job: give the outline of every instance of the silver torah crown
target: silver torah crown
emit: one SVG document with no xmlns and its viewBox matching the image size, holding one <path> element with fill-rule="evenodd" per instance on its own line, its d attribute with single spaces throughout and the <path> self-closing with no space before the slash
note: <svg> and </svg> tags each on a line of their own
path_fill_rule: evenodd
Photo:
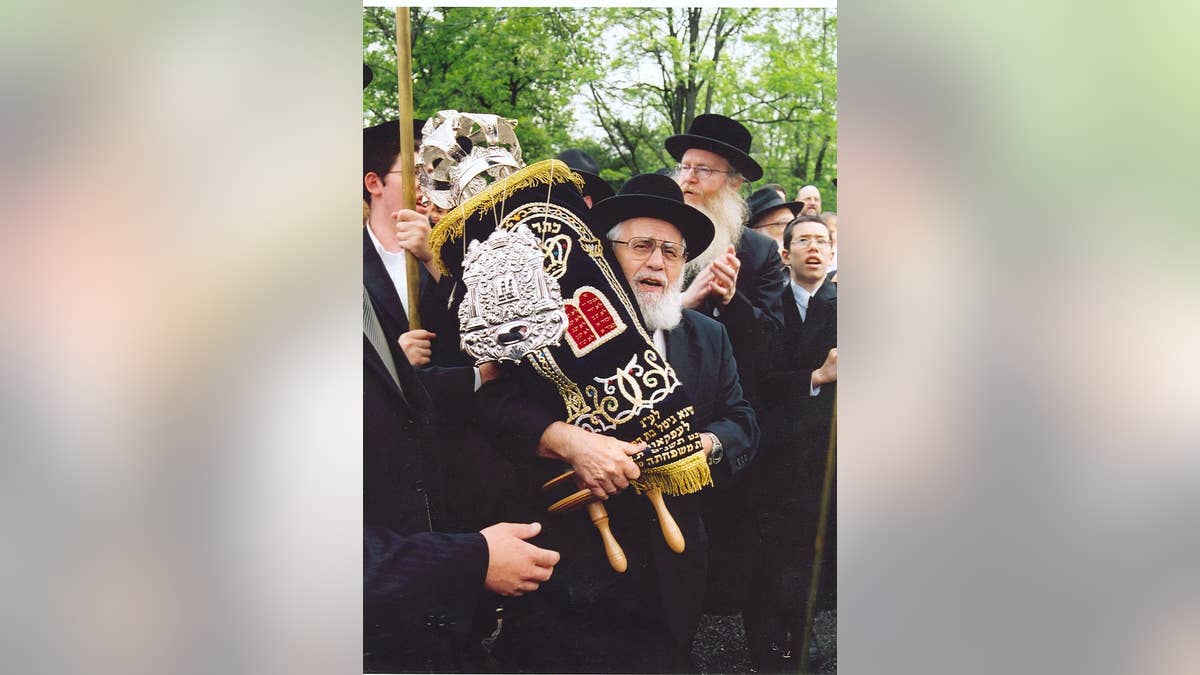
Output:
<svg viewBox="0 0 1200 675">
<path fill-rule="evenodd" d="M 543 270 L 543 253 L 536 238 L 526 225 L 520 224 L 510 231 L 495 229 L 484 242 L 471 241 L 464 262 L 463 280 L 467 290 L 459 309 L 461 348 L 479 363 L 495 360 L 517 362 L 530 352 L 559 344 L 567 322 L 559 284 Z"/>
<path fill-rule="evenodd" d="M 461 204 L 487 187 L 490 181 L 506 177 L 524 166 L 520 145 L 514 130 L 517 121 L 490 114 L 467 113 L 454 110 L 444 110 L 426 121 L 422 134 L 417 173 L 423 191 L 435 205 L 443 209 L 450 209 Z"/>
</svg>

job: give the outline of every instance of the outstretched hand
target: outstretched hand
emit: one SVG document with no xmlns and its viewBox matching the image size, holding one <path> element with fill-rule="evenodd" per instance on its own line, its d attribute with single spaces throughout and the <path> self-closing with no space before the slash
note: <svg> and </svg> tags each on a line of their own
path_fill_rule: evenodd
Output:
<svg viewBox="0 0 1200 675">
<path fill-rule="evenodd" d="M 540 548 L 525 541 L 537 535 L 541 530 L 541 524 L 536 523 L 498 523 L 481 530 L 488 547 L 489 557 L 484 586 L 489 590 L 500 595 L 515 597 L 537 590 L 540 584 L 550 579 L 554 567 L 560 559 L 560 554 L 556 551 Z"/>
</svg>

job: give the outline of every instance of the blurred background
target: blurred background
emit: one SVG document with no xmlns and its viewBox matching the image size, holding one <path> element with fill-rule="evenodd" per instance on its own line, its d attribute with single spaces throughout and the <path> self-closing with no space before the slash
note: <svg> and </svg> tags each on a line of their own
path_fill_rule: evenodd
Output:
<svg viewBox="0 0 1200 675">
<path fill-rule="evenodd" d="M 1191 209 L 1190 158 L 1199 150 L 1196 25 L 1200 8 L 1183 3 L 995 3 L 968 7 L 944 3 L 838 7 L 837 148 L 842 379 L 839 419 L 838 668 L 844 673 L 1197 672 L 1200 668 L 1197 515 L 1200 511 L 1198 392 L 1197 231 Z M 0 11 L 3 226 L 0 304 L 0 411 L 8 469 L 0 475 L 4 657 L 7 672 L 357 672 L 361 666 L 360 421 L 357 224 L 363 20 L 361 7 L 294 3 L 181 5 L 129 3 L 10 6 Z"/>
</svg>

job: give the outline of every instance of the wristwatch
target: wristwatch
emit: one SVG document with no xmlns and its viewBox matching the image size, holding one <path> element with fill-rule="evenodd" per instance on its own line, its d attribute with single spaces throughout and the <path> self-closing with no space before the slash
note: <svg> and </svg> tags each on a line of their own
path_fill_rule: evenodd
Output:
<svg viewBox="0 0 1200 675">
<path fill-rule="evenodd" d="M 723 446 L 719 438 L 714 434 L 710 432 L 702 432 L 709 437 L 712 443 L 712 449 L 707 459 L 709 466 L 718 464 L 723 459 Z"/>
</svg>

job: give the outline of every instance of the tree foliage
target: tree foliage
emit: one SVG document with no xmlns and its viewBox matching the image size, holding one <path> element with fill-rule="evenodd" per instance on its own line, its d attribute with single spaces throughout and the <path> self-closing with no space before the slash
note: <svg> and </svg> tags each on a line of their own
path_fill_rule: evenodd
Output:
<svg viewBox="0 0 1200 675">
<path fill-rule="evenodd" d="M 802 184 L 812 183 L 821 188 L 826 209 L 836 209 L 837 126 L 836 14 L 826 9 L 662 8 L 451 8 L 412 9 L 414 108 L 425 117 L 443 108 L 495 113 L 520 120 L 517 131 L 529 162 L 549 157 L 570 146 L 585 149 L 599 161 L 602 176 L 617 186 L 631 175 L 674 165 L 662 144 L 667 135 L 684 132 L 696 115 L 712 112 L 728 115 L 746 124 L 754 135 L 752 154 L 765 168 L 764 182 L 781 182 L 791 198 Z M 376 82 L 364 92 L 364 118 L 368 124 L 395 116 L 394 10 L 368 7 L 364 11 L 364 59 L 376 70 Z"/>
</svg>

